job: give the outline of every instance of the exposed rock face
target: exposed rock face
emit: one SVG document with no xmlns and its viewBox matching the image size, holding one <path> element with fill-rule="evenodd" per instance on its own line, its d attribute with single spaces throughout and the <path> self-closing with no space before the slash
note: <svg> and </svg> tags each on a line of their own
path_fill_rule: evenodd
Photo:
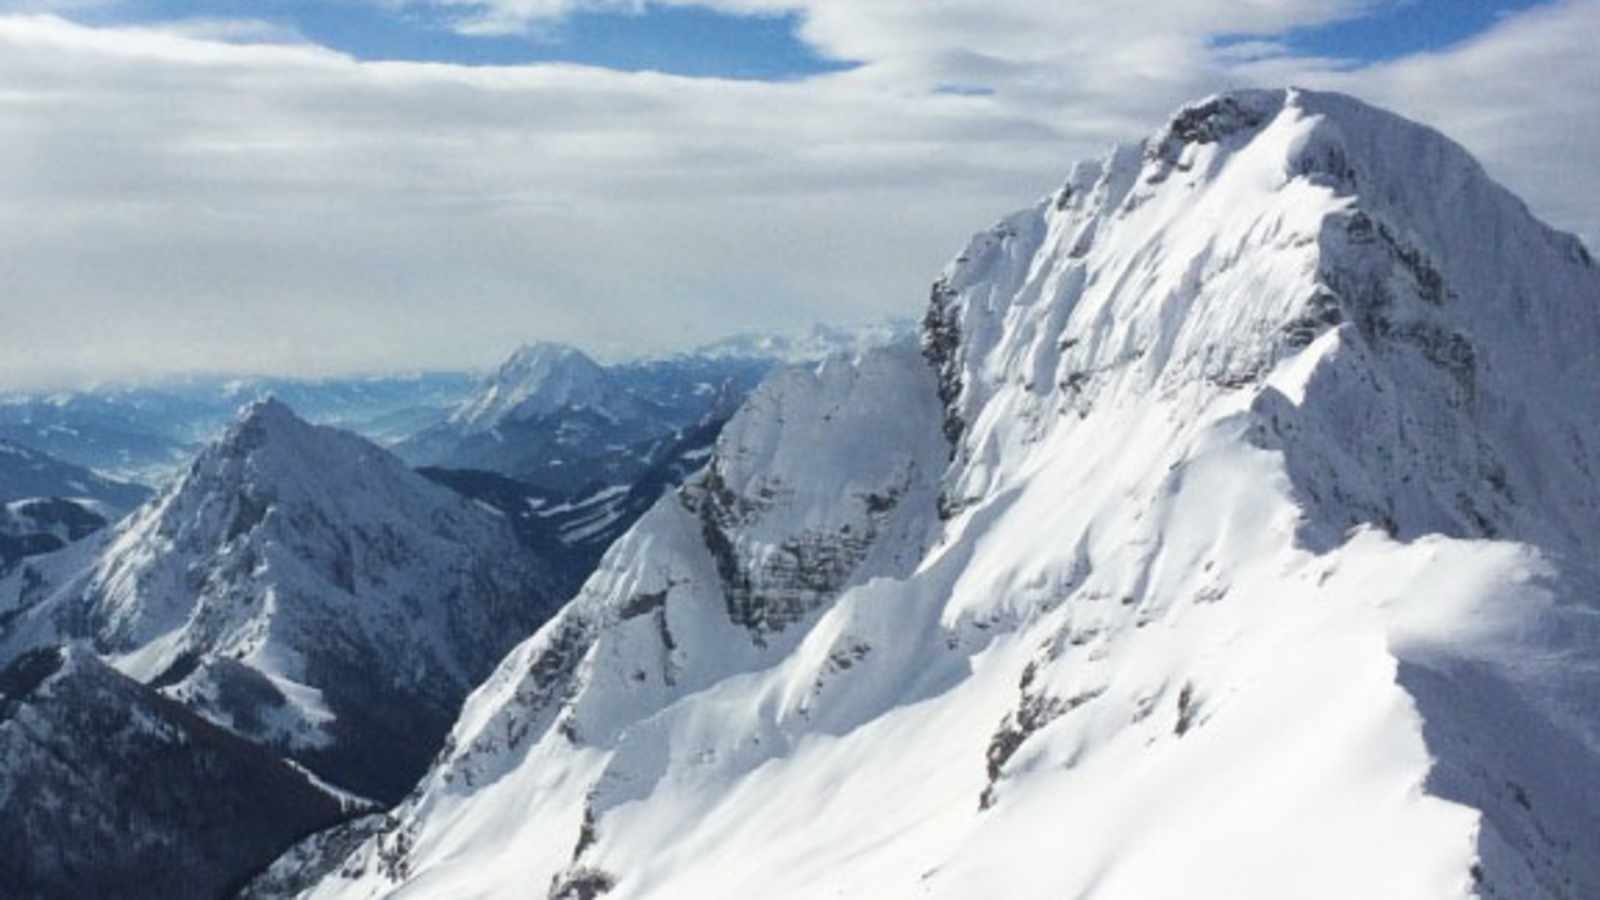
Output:
<svg viewBox="0 0 1600 900">
<path fill-rule="evenodd" d="M 365 897 L 409 889 L 479 896 L 646 896 L 1225 897 L 1566 898 L 1600 893 L 1600 606 L 1600 358 L 1600 274 L 1442 135 L 1340 96 L 1278 90 L 1229 94 L 1185 108 L 1153 139 L 1076 168 L 1062 189 L 975 238 L 936 282 L 921 345 L 772 379 L 722 433 L 711 468 L 638 521 L 568 608 L 515 651 L 468 701 L 444 754 L 394 818 L 311 890 L 311 897 Z"/>
<path fill-rule="evenodd" d="M 555 606 L 554 586 L 500 518 L 411 472 L 398 459 L 356 436 L 300 422 L 284 405 L 267 400 L 251 406 L 221 440 L 201 453 L 183 479 L 111 532 L 24 567 L 0 584 L 0 659 L 62 639 L 85 639 L 120 670 L 242 737 L 285 752 L 335 783 L 365 795 L 394 801 L 404 794 L 436 751 L 461 700 L 519 635 L 543 622 Z"/>
<path fill-rule="evenodd" d="M 5 896 L 19 900 L 94 897 L 140 898 L 223 897 L 298 838 L 341 818 L 340 801 L 310 784 L 275 754 L 229 734 L 112 669 L 81 648 L 50 647 L 24 654 L 0 673 L 0 871 Z"/>
</svg>

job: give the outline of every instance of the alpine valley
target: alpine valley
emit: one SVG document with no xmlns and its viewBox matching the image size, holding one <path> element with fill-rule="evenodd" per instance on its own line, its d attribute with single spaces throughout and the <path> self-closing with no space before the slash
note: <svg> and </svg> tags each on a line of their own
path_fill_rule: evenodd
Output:
<svg viewBox="0 0 1600 900">
<path fill-rule="evenodd" d="M 1153 137 L 1075 166 L 1061 188 L 975 237 L 934 282 L 916 338 L 819 330 L 806 339 L 741 338 L 678 357 L 605 366 L 561 345 L 533 344 L 379 443 L 303 419 L 278 399 L 251 402 L 154 496 L 116 523 L 74 530 L 69 512 L 8 506 L 8 519 L 55 540 L 0 570 L 0 879 L 17 897 L 482 898 L 1272 898 L 1575 900 L 1600 896 L 1600 276 L 1581 240 L 1547 227 L 1444 135 L 1342 95 L 1293 90 L 1227 92 L 1184 107 Z M 78 474 L 66 477 L 87 510 L 112 488 Z"/>
</svg>

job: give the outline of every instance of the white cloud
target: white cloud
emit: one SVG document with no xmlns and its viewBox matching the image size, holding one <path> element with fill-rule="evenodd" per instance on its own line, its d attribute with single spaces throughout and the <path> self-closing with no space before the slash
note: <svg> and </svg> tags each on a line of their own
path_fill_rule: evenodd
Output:
<svg viewBox="0 0 1600 900">
<path fill-rule="evenodd" d="M 980 6 L 954 0 L 819 0 L 806 4 L 805 37 L 831 54 L 867 62 L 847 72 L 782 83 L 692 79 L 563 65 L 488 68 L 360 61 L 302 42 L 265 43 L 248 28 L 92 29 L 47 16 L 0 16 L 0 383 L 176 367 L 313 371 L 487 362 L 519 340 L 547 336 L 607 350 L 667 346 L 739 329 L 917 312 L 932 275 L 973 229 L 1051 189 L 1076 159 L 1151 130 L 1177 103 L 1229 83 L 1281 78 L 1351 87 L 1451 130 L 1556 224 L 1594 230 L 1594 129 L 1594 61 L 1582 59 L 1582 35 L 1596 33 L 1596 0 L 1513 17 L 1465 48 L 1356 71 L 1279 56 L 1266 44 L 1245 55 L 1209 49 L 1215 32 L 1270 34 L 1286 25 L 1350 13 L 1360 4 L 1319 2 L 1198 4 L 1151 0 L 1140 14 L 1109 15 L 1100 7 L 993 0 Z M 789 10 L 797 3 L 716 0 L 730 10 Z M 993 88 L 992 96 L 936 93 L 946 85 Z M 561 3 L 531 0 L 524 13 Z"/>
</svg>

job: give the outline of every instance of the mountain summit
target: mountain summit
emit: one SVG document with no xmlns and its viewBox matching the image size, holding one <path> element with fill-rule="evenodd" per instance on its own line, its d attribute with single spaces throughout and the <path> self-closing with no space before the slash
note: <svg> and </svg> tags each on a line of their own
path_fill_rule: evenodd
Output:
<svg viewBox="0 0 1600 900">
<path fill-rule="evenodd" d="M 504 519 L 417 475 L 391 454 L 352 434 L 305 423 L 280 401 L 263 400 L 247 406 L 219 440 L 201 452 L 180 480 L 107 534 L 29 564 L 0 583 L 0 660 L 33 647 L 81 638 L 121 671 L 241 737 L 278 750 L 340 786 L 361 794 L 391 801 L 402 795 L 436 750 L 460 701 L 517 636 L 538 625 L 554 608 L 547 577 L 522 551 Z"/>
<path fill-rule="evenodd" d="M 1229 93 L 1185 107 L 1153 138 L 1077 167 L 1061 189 L 975 238 L 934 284 L 921 350 L 892 349 L 770 378 L 725 428 L 706 472 L 660 502 L 619 541 L 573 603 L 512 653 L 468 702 L 438 763 L 383 831 L 342 859 L 324 859 L 311 896 L 435 895 L 589 897 L 777 897 L 1408 898 L 1600 896 L 1600 543 L 1600 275 L 1580 241 L 1544 226 L 1447 137 L 1344 96 L 1291 90 Z"/>
<path fill-rule="evenodd" d="M 452 414 L 448 422 L 468 432 L 492 428 L 505 423 L 542 418 L 567 407 L 602 407 L 615 392 L 603 367 L 576 348 L 559 343 L 536 342 L 523 346 L 510 356 L 488 380 Z"/>
</svg>

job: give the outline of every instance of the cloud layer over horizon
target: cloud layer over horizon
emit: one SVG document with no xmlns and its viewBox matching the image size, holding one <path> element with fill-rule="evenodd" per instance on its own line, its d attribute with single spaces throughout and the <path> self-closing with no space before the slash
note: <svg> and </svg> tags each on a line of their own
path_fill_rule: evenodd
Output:
<svg viewBox="0 0 1600 900">
<path fill-rule="evenodd" d="M 72 4 L 40 3 L 0 18 L 0 243 L 6 249 L 0 322 L 0 389 L 190 369 L 307 374 L 488 364 L 522 339 L 564 339 L 612 356 L 684 345 L 734 332 L 917 314 L 931 278 L 972 231 L 1052 190 L 1076 160 L 1149 133 L 1179 104 L 1227 86 L 1296 84 L 1348 91 L 1435 126 L 1461 141 L 1545 220 L 1593 239 L 1600 231 L 1594 146 L 1600 145 L 1600 60 L 1589 45 L 1600 30 L 1600 0 L 1564 0 L 1514 14 L 1460 45 L 1377 63 L 1293 56 L 1275 36 L 1370 11 L 1372 1 L 1291 0 L 1270 5 L 1146 0 L 1142 15 L 1109 15 L 1085 4 L 1049 12 L 1029 0 L 694 0 L 723 13 L 800 15 L 800 37 L 821 56 L 859 66 L 780 82 L 695 78 L 562 64 L 479 67 L 435 63 L 363 62 L 263 23 L 215 20 L 104 28 L 72 23 Z M 436 0 L 469 29 L 522 30 L 600 0 Z"/>
</svg>

